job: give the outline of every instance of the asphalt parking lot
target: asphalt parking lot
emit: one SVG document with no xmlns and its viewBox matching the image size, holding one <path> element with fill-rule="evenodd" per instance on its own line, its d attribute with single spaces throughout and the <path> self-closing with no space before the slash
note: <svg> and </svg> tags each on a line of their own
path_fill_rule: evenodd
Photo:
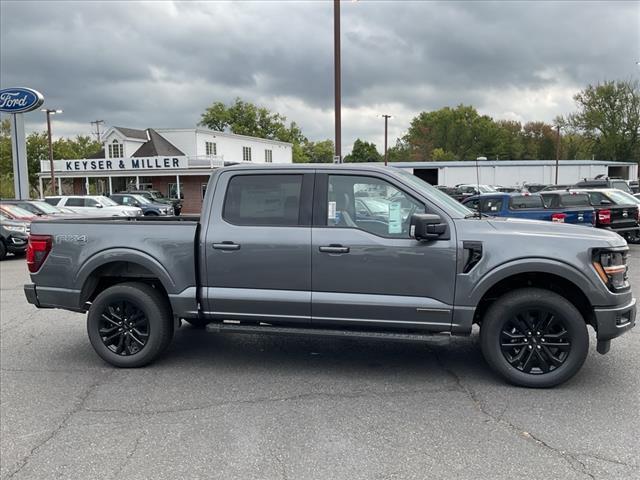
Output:
<svg viewBox="0 0 640 480">
<path fill-rule="evenodd" d="M 583 370 L 564 386 L 549 390 L 533 390 L 511 387 L 491 373 L 482 358 L 476 336 L 452 339 L 450 345 L 347 340 L 332 340 L 207 334 L 187 326 L 179 329 L 166 356 L 148 368 L 122 371 L 109 367 L 95 355 L 87 339 L 84 315 L 54 310 L 37 310 L 26 303 L 21 287 L 28 279 L 24 259 L 9 258 L 1 263 L 0 385 L 1 401 L 0 476 L 4 479 L 62 478 L 68 479 L 107 478 L 334 479 L 483 478 L 640 479 L 640 328 L 613 342 L 609 355 L 597 355 L 592 331 L 592 349 Z M 637 295 L 640 291 L 640 247 L 632 246 L 631 276 Z"/>
</svg>

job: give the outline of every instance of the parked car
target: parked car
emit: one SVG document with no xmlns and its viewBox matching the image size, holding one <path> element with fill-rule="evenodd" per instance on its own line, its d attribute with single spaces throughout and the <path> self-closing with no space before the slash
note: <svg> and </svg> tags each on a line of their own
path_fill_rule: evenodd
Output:
<svg viewBox="0 0 640 480">
<path fill-rule="evenodd" d="M 4 259 L 9 252 L 15 255 L 21 255 L 25 253 L 28 241 L 29 223 L 12 219 L 0 212 L 0 260 Z"/>
<path fill-rule="evenodd" d="M 596 227 L 612 230 L 629 240 L 634 241 L 640 232 L 640 228 L 638 224 L 640 212 L 639 206 L 630 199 L 628 194 L 622 191 L 616 189 L 580 190 L 571 190 L 571 192 L 585 193 L 588 195 L 590 203 L 594 208 L 596 213 Z"/>
<path fill-rule="evenodd" d="M 627 277 L 627 243 L 613 232 L 571 225 L 479 216 L 429 184 L 405 171 L 368 165 L 291 165 L 274 167 L 257 165 L 219 168 L 212 172 L 199 217 L 57 219 L 33 222 L 29 246 L 31 283 L 23 287 L 28 302 L 40 308 L 61 308 L 86 313 L 89 340 L 99 356 L 117 367 L 140 367 L 156 359 L 166 348 L 183 319 L 210 332 L 422 340 L 434 335 L 471 334 L 474 322 L 480 326 L 480 347 L 489 365 L 511 383 L 531 387 L 551 387 L 572 378 L 586 360 L 590 343 L 587 326 L 595 328 L 598 353 L 607 353 L 611 340 L 635 327 L 636 303 Z M 373 220 L 357 217 L 354 194 L 361 189 L 384 192 L 382 197 L 391 201 L 387 216 Z M 403 220 L 400 195 L 414 211 Z"/>
<path fill-rule="evenodd" d="M 26 222 L 30 222 L 36 218 L 37 218 L 37 215 L 16 205 L 11 204 L 2 202 L 4 203 L 0 203 L 0 212 L 6 217 L 12 220 L 14 220 Z"/>
<path fill-rule="evenodd" d="M 496 191 L 506 193 L 511 193 L 520 192 L 521 188 L 517 187 L 513 187 L 498 185 L 494 185 L 492 186 L 495 190 Z"/>
<path fill-rule="evenodd" d="M 122 216 L 133 217 L 142 215 L 142 210 L 137 207 L 132 207 L 118 204 L 107 197 L 98 195 L 92 196 L 56 196 L 46 197 L 45 201 L 50 204 L 59 207 L 64 207 L 69 209 L 76 213 L 88 216 Z"/>
<path fill-rule="evenodd" d="M 458 184 L 455 188 L 455 192 L 451 196 L 457 200 L 461 202 L 465 199 L 475 195 L 486 193 L 491 193 L 496 191 L 492 186 L 488 185 Z"/>
<path fill-rule="evenodd" d="M 628 193 L 632 193 L 632 192 L 627 182 L 623 179 L 618 178 L 600 177 L 602 178 L 589 179 L 585 179 L 576 183 L 572 188 L 583 189 L 616 189 L 624 191 Z"/>
<path fill-rule="evenodd" d="M 159 191 L 150 189 L 146 190 L 140 189 L 129 189 L 125 192 L 118 192 L 121 193 L 127 193 L 143 195 L 143 196 L 151 201 L 156 203 L 160 203 L 173 206 L 174 211 L 175 215 L 180 215 L 182 204 L 181 200 L 177 199 L 171 199 L 166 197 Z"/>
<path fill-rule="evenodd" d="M 42 200 L 3 200 L 2 203 L 14 205 L 28 211 L 37 216 L 46 216 L 65 215 L 74 214 L 70 211 L 65 211 Z"/>
<path fill-rule="evenodd" d="M 170 215 L 174 215 L 174 210 L 172 206 L 162 203 L 153 202 L 143 195 L 124 193 L 116 193 L 118 194 L 113 194 L 108 197 L 117 203 L 117 204 L 122 205 L 137 207 L 142 210 L 143 215 L 150 216 Z"/>
<path fill-rule="evenodd" d="M 518 193 L 498 193 L 470 197 L 463 202 L 464 205 L 483 214 L 499 217 L 508 217 L 557 222 L 558 223 L 569 223 L 587 226 L 594 226 L 594 210 L 591 206 L 581 207 L 568 207 L 560 206 L 553 208 L 546 207 L 542 196 L 538 194 Z"/>
</svg>

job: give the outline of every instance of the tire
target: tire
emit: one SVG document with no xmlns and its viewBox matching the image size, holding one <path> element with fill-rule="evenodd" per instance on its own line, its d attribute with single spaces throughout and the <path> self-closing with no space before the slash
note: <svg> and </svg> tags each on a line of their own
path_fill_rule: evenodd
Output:
<svg viewBox="0 0 640 480">
<path fill-rule="evenodd" d="M 480 342 L 483 356 L 492 369 L 511 383 L 519 386 L 537 388 L 546 388 L 558 385 L 573 377 L 580 369 L 587 357 L 589 345 L 589 337 L 585 321 L 576 307 L 563 297 L 551 291 L 535 288 L 525 288 L 512 291 L 499 298 L 489 308 L 482 321 L 480 331 Z"/>
<path fill-rule="evenodd" d="M 144 215 L 147 216 L 159 216 L 159 214 L 155 212 L 151 211 L 148 212 Z"/>
<path fill-rule="evenodd" d="M 0 260 L 4 260 L 5 258 L 7 253 L 4 241 L 0 240 Z"/>
<path fill-rule="evenodd" d="M 183 319 L 188 323 L 194 328 L 199 329 L 203 329 L 210 323 L 212 323 L 210 321 L 198 318 L 194 318 L 190 319 Z"/>
<path fill-rule="evenodd" d="M 141 367 L 154 361 L 168 346 L 173 336 L 173 330 L 171 310 L 168 301 L 159 291 L 144 283 L 132 282 L 115 285 L 106 289 L 96 297 L 89 310 L 87 318 L 87 330 L 90 342 L 98 355 L 113 366 L 127 368 Z"/>
</svg>

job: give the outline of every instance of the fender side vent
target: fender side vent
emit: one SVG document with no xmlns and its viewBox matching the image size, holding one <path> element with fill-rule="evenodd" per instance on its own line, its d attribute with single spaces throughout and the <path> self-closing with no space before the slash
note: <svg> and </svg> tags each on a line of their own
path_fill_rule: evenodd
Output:
<svg viewBox="0 0 640 480">
<path fill-rule="evenodd" d="M 463 273 L 468 273 L 479 263 L 482 258 L 483 253 L 483 249 L 482 242 L 470 241 L 463 241 L 464 257 L 464 264 Z"/>
</svg>

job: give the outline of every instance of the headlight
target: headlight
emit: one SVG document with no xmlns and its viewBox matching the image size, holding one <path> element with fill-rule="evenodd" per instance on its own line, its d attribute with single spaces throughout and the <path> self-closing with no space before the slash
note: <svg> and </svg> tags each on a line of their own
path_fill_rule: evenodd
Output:
<svg viewBox="0 0 640 480">
<path fill-rule="evenodd" d="M 6 225 L 4 226 L 7 230 L 11 231 L 23 233 L 26 233 L 27 229 L 26 230 L 26 226 L 12 226 Z"/>
<path fill-rule="evenodd" d="M 610 290 L 615 292 L 629 288 L 629 284 L 627 278 L 627 251 L 600 250 L 595 252 L 593 263 L 595 269 L 602 280 Z"/>
</svg>

